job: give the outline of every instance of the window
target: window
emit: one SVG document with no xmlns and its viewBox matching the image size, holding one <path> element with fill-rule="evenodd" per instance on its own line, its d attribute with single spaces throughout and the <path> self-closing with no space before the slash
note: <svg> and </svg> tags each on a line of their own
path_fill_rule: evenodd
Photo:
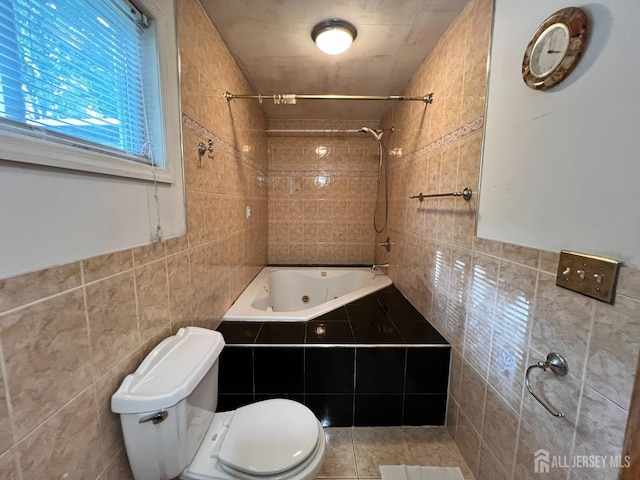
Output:
<svg viewBox="0 0 640 480">
<path fill-rule="evenodd" d="M 117 175 L 171 181 L 171 167 L 166 161 L 171 152 L 176 153 L 174 141 L 167 142 L 164 133 L 169 125 L 179 126 L 175 37 L 172 3 L 167 0 L 145 0 L 142 10 L 125 0 L 4 0 L 0 5 L 0 145 L 0 159 L 40 164 Z"/>
</svg>

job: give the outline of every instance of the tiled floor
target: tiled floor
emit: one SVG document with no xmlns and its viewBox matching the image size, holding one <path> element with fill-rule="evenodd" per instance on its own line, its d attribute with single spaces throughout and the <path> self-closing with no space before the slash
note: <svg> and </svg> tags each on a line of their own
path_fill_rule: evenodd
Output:
<svg viewBox="0 0 640 480">
<path fill-rule="evenodd" d="M 473 476 L 457 447 L 445 427 L 347 427 L 343 428 L 324 428 L 327 442 L 325 462 L 317 478 L 338 479 L 380 479 L 379 465 L 408 465 L 460 467 L 465 480 L 473 480 Z"/>
</svg>

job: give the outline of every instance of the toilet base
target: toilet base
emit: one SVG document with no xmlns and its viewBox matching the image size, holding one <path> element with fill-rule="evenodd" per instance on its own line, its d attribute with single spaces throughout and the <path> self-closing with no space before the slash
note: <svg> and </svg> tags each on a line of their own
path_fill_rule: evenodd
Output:
<svg viewBox="0 0 640 480">
<path fill-rule="evenodd" d="M 185 469 L 180 476 L 180 480 L 238 480 L 254 478 L 262 480 L 313 480 L 321 468 L 325 454 L 325 437 L 321 426 L 318 421 L 319 430 L 318 444 L 308 464 L 303 468 L 295 468 L 288 472 L 271 476 L 260 476 L 252 477 L 246 474 L 241 474 L 237 476 L 232 475 L 224 470 L 217 457 L 225 437 L 229 425 L 235 411 L 229 412 L 219 412 L 215 414 L 212 422 L 192 462 Z"/>
</svg>

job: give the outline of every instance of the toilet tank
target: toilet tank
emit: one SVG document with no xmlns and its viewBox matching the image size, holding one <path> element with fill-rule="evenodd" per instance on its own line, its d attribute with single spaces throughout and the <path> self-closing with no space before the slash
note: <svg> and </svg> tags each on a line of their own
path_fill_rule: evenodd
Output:
<svg viewBox="0 0 640 480">
<path fill-rule="evenodd" d="M 177 477 L 192 460 L 211 422 L 217 405 L 218 359 L 224 345 L 224 339 L 219 332 L 196 327 L 186 327 L 179 330 L 176 335 L 167 338 L 151 351 L 134 373 L 127 376 L 111 399 L 112 411 L 120 415 L 127 454 L 135 480 L 167 480 Z"/>
</svg>

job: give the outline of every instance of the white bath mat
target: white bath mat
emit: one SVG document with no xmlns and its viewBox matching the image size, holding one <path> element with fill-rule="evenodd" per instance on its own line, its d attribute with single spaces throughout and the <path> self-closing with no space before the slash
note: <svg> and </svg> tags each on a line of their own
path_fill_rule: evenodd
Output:
<svg viewBox="0 0 640 480">
<path fill-rule="evenodd" d="M 379 467 L 381 474 L 382 480 L 464 480 L 461 470 L 457 467 L 412 466 L 402 465 L 395 466 L 385 465 Z"/>
</svg>

